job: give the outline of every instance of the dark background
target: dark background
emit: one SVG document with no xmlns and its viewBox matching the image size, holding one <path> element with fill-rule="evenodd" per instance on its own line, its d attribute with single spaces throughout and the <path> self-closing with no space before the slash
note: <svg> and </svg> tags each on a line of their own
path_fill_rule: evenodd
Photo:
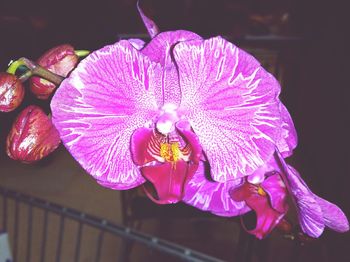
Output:
<svg viewBox="0 0 350 262">
<path fill-rule="evenodd" d="M 177 29 L 185 29 L 194 31 L 205 37 L 223 34 L 244 47 L 246 35 L 265 35 L 271 33 L 271 25 L 278 25 L 278 34 L 284 36 L 296 36 L 299 40 L 276 42 L 260 42 L 253 45 L 277 48 L 283 51 L 287 69 L 282 98 L 293 118 L 299 135 L 299 144 L 291 161 L 297 168 L 315 193 L 340 206 L 349 218 L 350 214 L 349 125 L 350 74 L 348 49 L 349 15 L 345 4 L 335 1 L 249 0 L 225 1 L 193 0 L 184 1 L 156 0 L 150 1 L 144 0 L 143 5 L 146 13 L 152 16 L 162 31 Z M 146 34 L 145 29 L 137 13 L 135 0 L 70 1 L 66 0 L 54 1 L 32 1 L 28 0 L 8 1 L 0 0 L 0 70 L 4 71 L 9 60 L 24 56 L 35 59 L 52 46 L 64 43 L 70 43 L 78 49 L 88 49 L 93 50 L 117 41 L 119 34 Z M 333 261 L 350 261 L 349 249 L 350 241 L 349 233 L 342 234 L 326 231 L 321 238 L 326 241 Z M 25 104 L 14 112 L 7 114 L 0 113 L 0 145 L 2 149 L 6 135 L 11 125 L 11 121 L 25 105 L 34 101 L 48 108 L 45 102 L 38 102 L 27 91 Z M 263 17 L 272 16 L 272 22 L 258 23 L 252 21 L 251 15 Z M 288 21 L 281 25 L 280 18 L 285 13 L 289 13 Z M 7 157 L 1 148 L 1 158 Z"/>
</svg>

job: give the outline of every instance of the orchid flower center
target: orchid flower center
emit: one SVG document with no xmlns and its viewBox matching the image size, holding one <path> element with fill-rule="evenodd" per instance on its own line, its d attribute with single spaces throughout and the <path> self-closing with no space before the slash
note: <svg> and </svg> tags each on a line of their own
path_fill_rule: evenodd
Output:
<svg viewBox="0 0 350 262">
<path fill-rule="evenodd" d="M 261 196 L 266 196 L 267 194 L 263 188 L 259 185 L 258 188 L 257 193 Z"/>
<path fill-rule="evenodd" d="M 178 142 L 174 142 L 172 143 L 161 143 L 160 146 L 160 156 L 169 162 L 175 162 L 179 160 L 180 159 L 180 155 L 181 153 L 179 148 L 179 144 Z"/>
</svg>

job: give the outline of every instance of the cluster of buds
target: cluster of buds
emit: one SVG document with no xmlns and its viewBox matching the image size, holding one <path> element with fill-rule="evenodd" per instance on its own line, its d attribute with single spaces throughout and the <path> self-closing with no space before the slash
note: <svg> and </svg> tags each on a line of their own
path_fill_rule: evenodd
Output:
<svg viewBox="0 0 350 262">
<path fill-rule="evenodd" d="M 29 80 L 30 91 L 39 99 L 48 100 L 62 81 L 77 65 L 80 57 L 86 56 L 89 52 L 82 50 L 75 50 L 71 45 L 65 44 L 53 48 L 44 53 L 36 62 L 30 60 L 26 58 L 21 58 L 11 63 L 6 72 L 0 72 L 0 112 L 11 112 L 18 108 L 24 99 L 25 93 L 25 81 Z M 6 143 L 6 151 L 8 156 L 14 160 L 18 160 L 24 163 L 30 163 L 35 162 L 45 157 L 56 149 L 60 143 L 59 133 L 52 123 L 51 118 L 39 106 L 30 105 L 21 111 L 15 120 L 8 135 Z M 20 67 L 26 70 L 20 75 L 16 74 Z"/>
</svg>

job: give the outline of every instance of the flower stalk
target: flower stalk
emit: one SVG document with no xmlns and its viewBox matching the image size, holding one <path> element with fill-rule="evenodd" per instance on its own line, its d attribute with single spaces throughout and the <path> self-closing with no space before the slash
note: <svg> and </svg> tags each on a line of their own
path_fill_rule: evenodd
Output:
<svg viewBox="0 0 350 262">
<path fill-rule="evenodd" d="M 64 77 L 58 75 L 48 70 L 29 59 L 23 57 L 19 59 L 10 64 L 9 69 L 8 67 L 7 72 L 11 74 L 15 74 L 17 70 L 20 66 L 24 66 L 28 68 L 28 71 L 19 77 L 19 79 L 23 82 L 33 75 L 35 75 L 43 78 L 57 85 L 59 85 L 64 79 Z"/>
</svg>

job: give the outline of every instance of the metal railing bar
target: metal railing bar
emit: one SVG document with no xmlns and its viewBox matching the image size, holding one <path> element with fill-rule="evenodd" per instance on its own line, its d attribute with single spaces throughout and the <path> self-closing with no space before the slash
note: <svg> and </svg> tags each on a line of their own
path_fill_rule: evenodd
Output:
<svg viewBox="0 0 350 262">
<path fill-rule="evenodd" d="M 53 204 L 40 199 L 35 198 L 0 187 L 0 194 L 20 200 L 25 203 L 59 214 L 63 213 L 66 217 L 71 218 L 97 228 L 110 232 L 123 238 L 142 243 L 151 248 L 153 248 L 161 252 L 169 254 L 184 259 L 185 261 L 198 262 L 221 262 L 222 260 L 204 254 L 187 248 L 183 246 L 142 233 L 137 231 L 114 223 L 107 222 L 96 217 L 87 214 L 83 215 L 83 213 L 70 208 L 65 208 L 57 204 Z"/>
<path fill-rule="evenodd" d="M 42 236 L 42 241 L 41 252 L 41 256 L 40 261 L 42 262 L 46 261 L 44 260 L 45 258 L 46 245 L 47 237 L 48 219 L 48 210 L 46 209 L 44 209 L 44 222 Z"/>
<path fill-rule="evenodd" d="M 101 253 L 102 244 L 104 237 L 104 235 L 105 231 L 103 230 L 101 230 L 98 237 L 97 242 L 97 247 L 95 260 L 96 262 L 100 261 L 100 257 Z"/>
<path fill-rule="evenodd" d="M 29 262 L 30 262 L 31 256 L 31 246 L 32 226 L 32 207 L 30 204 L 28 207 L 28 221 L 27 238 L 27 250 L 26 261 Z"/>
<path fill-rule="evenodd" d="M 3 229 L 6 233 L 7 229 L 7 198 L 8 197 L 4 196 L 3 201 Z"/>
<path fill-rule="evenodd" d="M 75 257 L 74 261 L 77 262 L 79 262 L 80 254 L 81 241 L 82 235 L 83 224 L 80 220 L 79 222 L 79 226 L 78 229 L 76 245 L 75 250 L 75 254 L 74 258 Z"/>
<path fill-rule="evenodd" d="M 56 254 L 56 262 L 58 262 L 60 261 L 62 245 L 63 238 L 64 232 L 64 226 L 65 216 L 63 215 L 61 215 L 60 220 L 59 233 L 59 237 L 57 245 Z"/>
<path fill-rule="evenodd" d="M 17 199 L 15 199 L 15 211 L 14 232 L 14 242 L 13 247 L 14 245 L 13 254 L 13 260 L 16 261 L 17 261 L 17 255 L 18 243 L 18 239 L 19 229 L 18 231 L 19 223 L 19 200 Z"/>
</svg>

